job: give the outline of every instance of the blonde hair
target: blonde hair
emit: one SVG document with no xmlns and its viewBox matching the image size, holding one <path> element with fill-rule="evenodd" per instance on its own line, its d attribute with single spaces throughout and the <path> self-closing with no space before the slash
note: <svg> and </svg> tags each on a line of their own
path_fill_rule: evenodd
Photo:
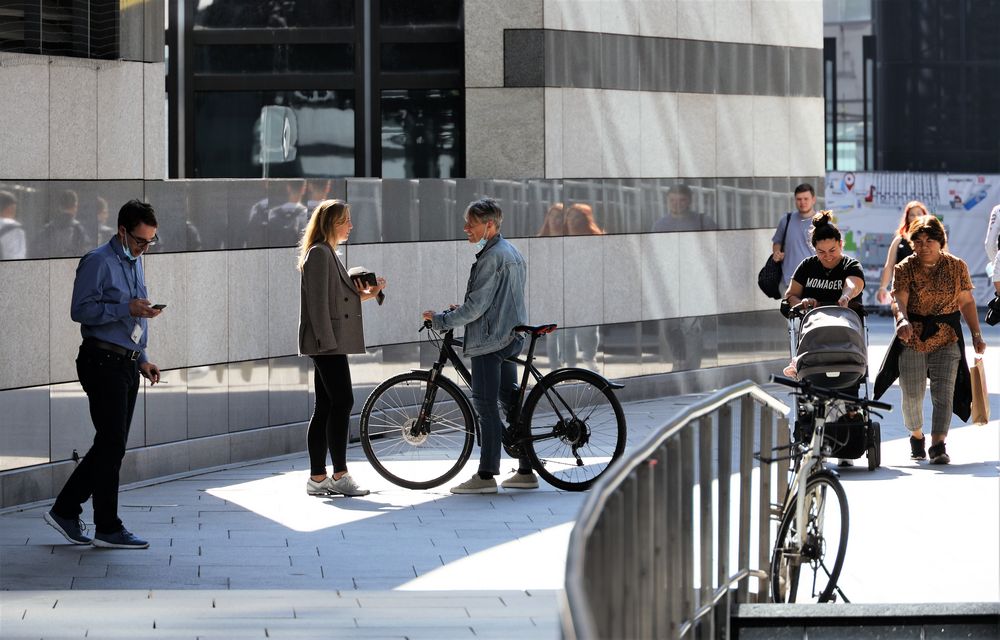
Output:
<svg viewBox="0 0 1000 640">
<path fill-rule="evenodd" d="M 350 210 L 350 204 L 338 199 L 323 200 L 315 207 L 305 228 L 299 243 L 299 253 L 297 267 L 301 272 L 309 251 L 315 244 L 324 243 L 332 243 L 335 238 L 335 227 L 344 222 Z"/>
<path fill-rule="evenodd" d="M 598 226 L 594 218 L 593 209 L 589 204 L 578 203 L 571 206 L 566 212 L 565 225 L 567 235 L 603 235 L 604 231 Z"/>
</svg>

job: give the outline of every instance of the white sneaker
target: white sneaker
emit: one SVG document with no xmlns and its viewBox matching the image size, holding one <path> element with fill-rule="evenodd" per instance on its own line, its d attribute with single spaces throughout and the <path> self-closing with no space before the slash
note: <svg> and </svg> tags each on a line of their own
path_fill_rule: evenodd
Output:
<svg viewBox="0 0 1000 640">
<path fill-rule="evenodd" d="M 345 473 L 340 479 L 333 480 L 332 476 L 328 476 L 330 490 L 332 493 L 339 494 L 346 496 L 364 496 L 370 494 L 369 490 L 360 488 L 349 473 Z"/>
<path fill-rule="evenodd" d="M 322 481 L 313 481 L 311 478 L 307 480 L 307 494 L 315 496 L 341 495 L 348 496 L 362 496 L 370 494 L 369 490 L 360 488 L 349 474 L 345 474 L 338 480 L 334 480 L 332 476 L 328 476 Z"/>
<path fill-rule="evenodd" d="M 497 481 L 493 478 L 487 480 L 481 479 L 477 473 L 465 482 L 451 488 L 450 491 L 454 494 L 493 494 L 498 493 Z"/>
<path fill-rule="evenodd" d="M 508 489 L 536 489 L 540 486 L 537 477 L 533 472 L 523 474 L 515 472 L 512 476 L 508 478 L 501 483 L 501 487 Z"/>
</svg>

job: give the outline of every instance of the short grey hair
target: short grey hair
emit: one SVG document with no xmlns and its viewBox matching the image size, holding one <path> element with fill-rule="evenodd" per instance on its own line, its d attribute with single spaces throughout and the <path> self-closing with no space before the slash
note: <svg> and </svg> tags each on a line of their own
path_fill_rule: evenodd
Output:
<svg viewBox="0 0 1000 640">
<path fill-rule="evenodd" d="M 502 210 L 496 200 L 492 198 L 486 197 L 469 203 L 465 213 L 467 217 L 471 217 L 482 223 L 493 221 L 498 230 L 501 226 L 503 218 Z"/>
</svg>

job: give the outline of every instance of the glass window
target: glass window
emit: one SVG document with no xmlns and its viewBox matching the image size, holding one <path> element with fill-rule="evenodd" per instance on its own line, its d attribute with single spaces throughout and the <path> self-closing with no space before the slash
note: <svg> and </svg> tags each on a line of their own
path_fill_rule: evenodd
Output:
<svg viewBox="0 0 1000 640">
<path fill-rule="evenodd" d="M 347 176 L 355 174 L 355 109 L 353 92 L 328 90 L 318 91 L 197 92 L 195 96 L 195 178 L 231 177 L 279 177 Z"/>
<path fill-rule="evenodd" d="M 462 0 L 381 0 L 380 7 L 381 25 L 386 26 L 440 26 L 460 28 L 462 19 Z"/>
<path fill-rule="evenodd" d="M 461 91 L 457 90 L 386 90 L 381 93 L 382 132 L 382 178 L 450 178 L 463 174 L 461 131 L 459 119 L 462 105 Z"/>
<path fill-rule="evenodd" d="M 128 7 L 119 7 L 119 0 L 33 0 L 29 1 L 0 1 L 0 50 L 23 53 L 111 59 L 119 57 L 119 38 L 122 18 Z"/>
<path fill-rule="evenodd" d="M 325 73 L 352 72 L 354 68 L 354 45 L 350 43 L 335 44 L 269 44 L 247 45 L 204 45 L 195 47 L 194 72 L 208 74 L 256 73 L 260 74 L 290 72 L 295 73 Z"/>
<path fill-rule="evenodd" d="M 270 29 L 324 27 L 343 27 L 354 26 L 354 0 L 272 0 L 265 2 L 249 2 L 245 0 L 199 0 L 195 12 L 195 29 L 228 28 L 262 28 Z"/>
<path fill-rule="evenodd" d="M 382 43 L 381 48 L 381 71 L 386 72 L 418 72 L 425 73 L 446 72 L 461 73 L 464 63 L 464 48 L 462 43 L 428 43 Z"/>
</svg>

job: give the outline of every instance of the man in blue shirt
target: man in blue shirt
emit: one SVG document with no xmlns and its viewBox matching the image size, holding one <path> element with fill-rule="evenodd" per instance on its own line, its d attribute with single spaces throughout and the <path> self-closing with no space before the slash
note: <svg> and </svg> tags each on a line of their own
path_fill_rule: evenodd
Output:
<svg viewBox="0 0 1000 640">
<path fill-rule="evenodd" d="M 99 547 L 147 549 L 148 543 L 129 532 L 118 517 L 119 474 L 137 396 L 140 374 L 152 384 L 159 382 L 160 370 L 146 358 L 148 320 L 162 313 L 162 305 L 153 306 L 147 298 L 141 254 L 157 241 L 157 223 L 153 206 L 138 200 L 130 200 L 119 210 L 117 234 L 109 242 L 89 252 L 79 261 L 72 295 L 71 318 L 81 324 L 82 343 L 76 363 L 80 382 L 88 397 L 91 417 L 96 431 L 93 445 L 70 476 L 45 520 L 73 544 L 92 544 Z M 85 526 L 80 519 L 82 504 L 92 497 L 95 531 L 93 540 L 85 535 Z"/>
</svg>

